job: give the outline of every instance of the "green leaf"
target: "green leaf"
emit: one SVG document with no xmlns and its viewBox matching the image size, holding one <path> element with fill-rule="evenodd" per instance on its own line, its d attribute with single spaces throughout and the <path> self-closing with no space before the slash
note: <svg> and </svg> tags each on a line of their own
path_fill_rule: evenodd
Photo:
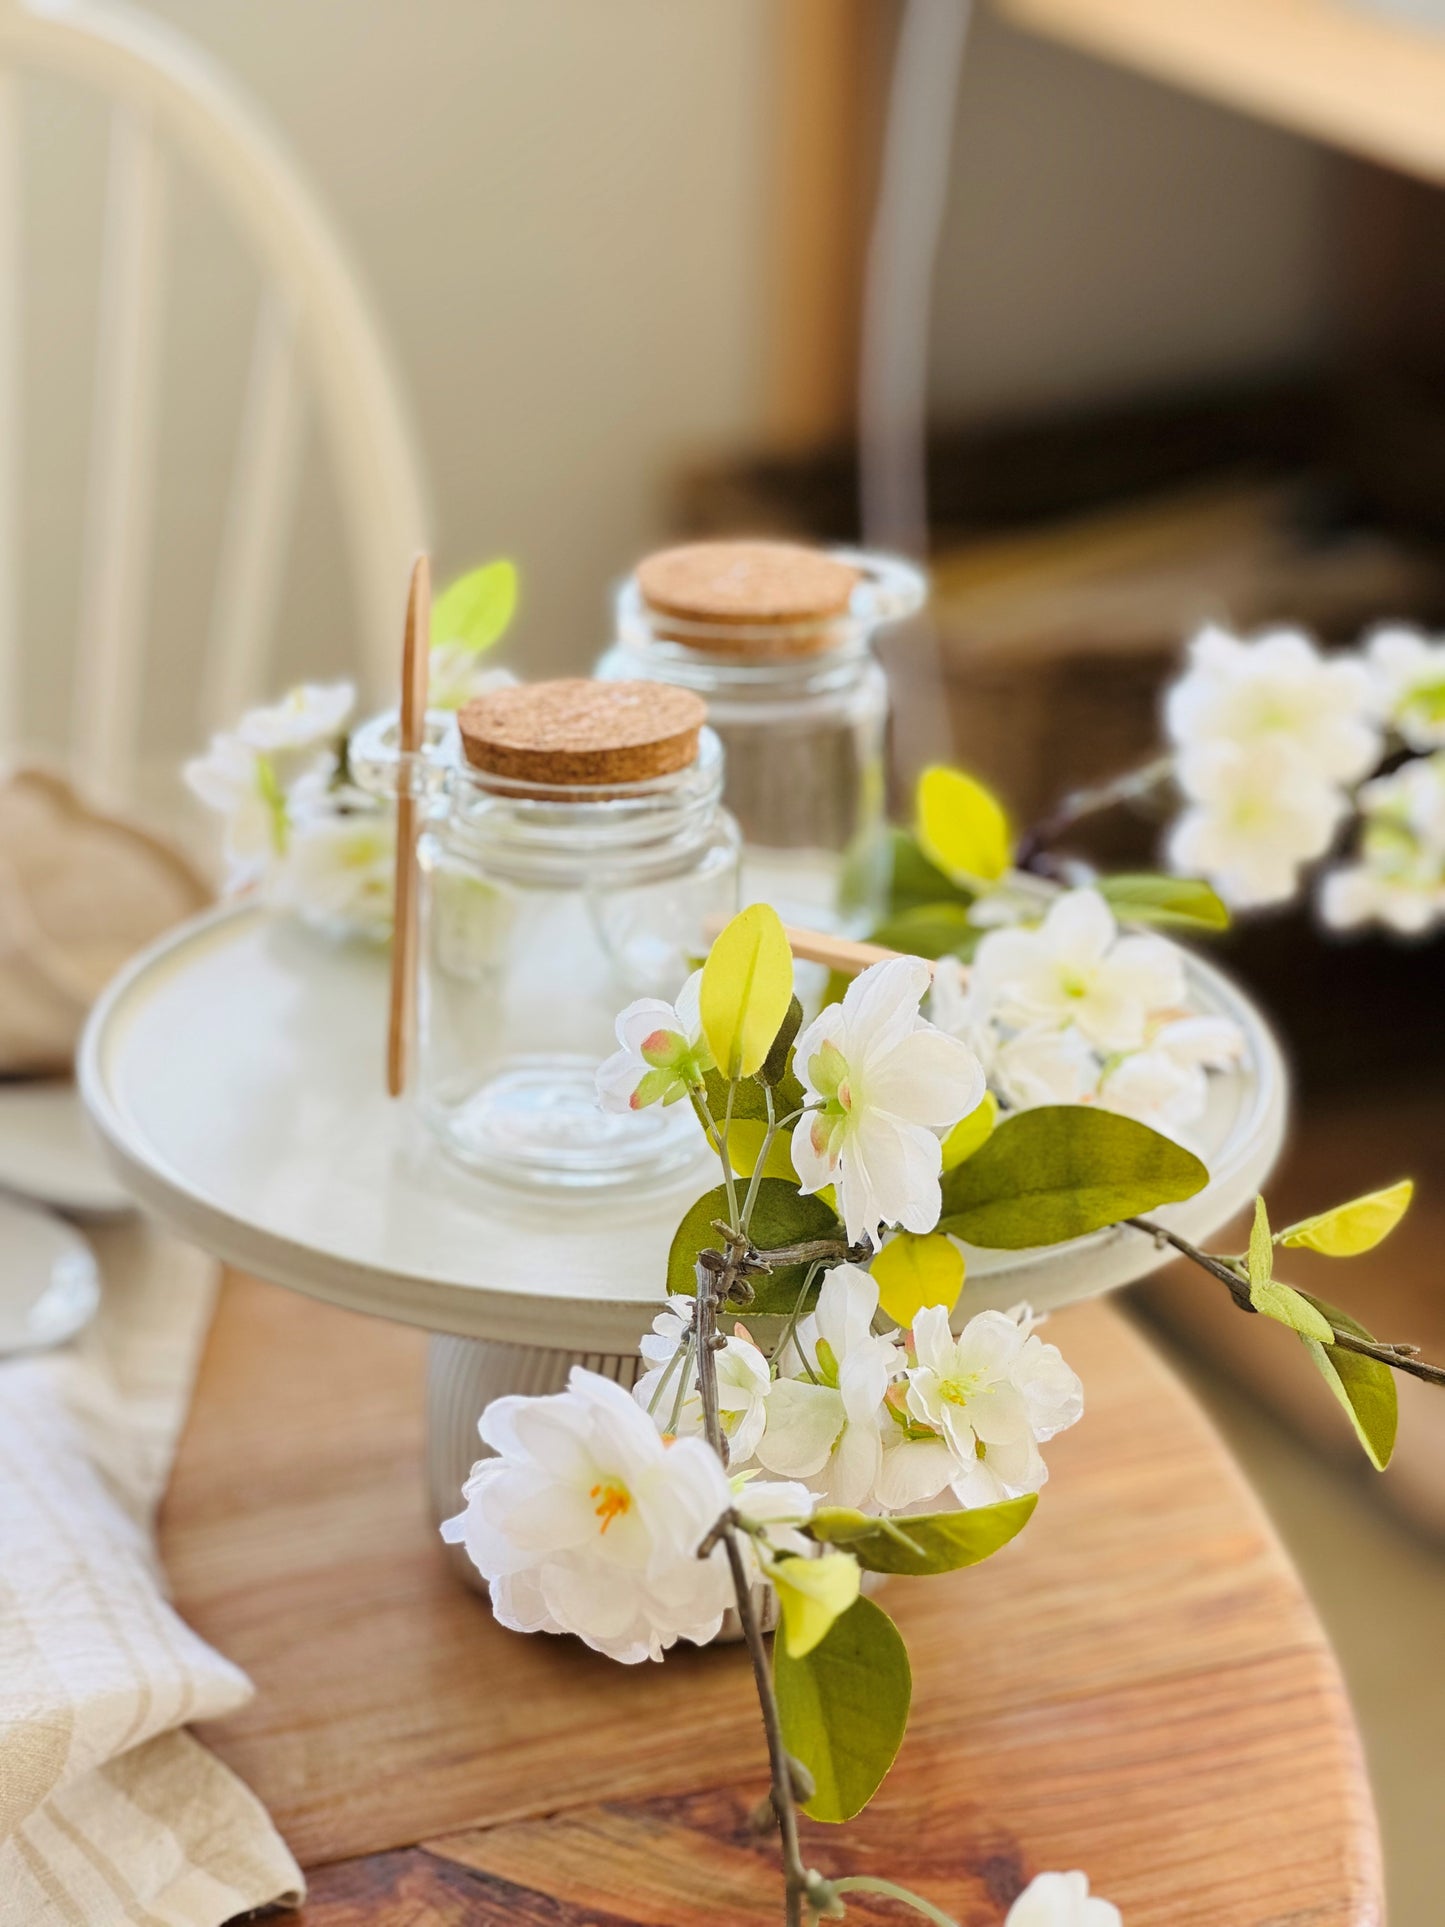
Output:
<svg viewBox="0 0 1445 1927">
<path fill-rule="evenodd" d="M 939 1233 L 917 1234 L 902 1232 L 889 1239 L 875 1255 L 869 1270 L 879 1288 L 881 1309 L 901 1328 L 909 1328 L 920 1309 L 940 1305 L 951 1311 L 963 1286 L 965 1266 L 962 1254 L 949 1238 Z"/>
<path fill-rule="evenodd" d="M 763 1082 L 774 1088 L 781 1085 L 792 1067 L 794 1042 L 802 1025 L 803 1011 L 798 997 L 793 993 L 786 1013 L 763 1062 L 759 1074 Z"/>
<path fill-rule="evenodd" d="M 911 1693 L 911 1674 L 904 1641 L 887 1615 L 868 1598 L 859 1598 L 812 1651 L 795 1658 L 784 1643 L 774 1645 L 774 1679 L 785 1747 L 811 1774 L 816 1790 L 804 1809 L 814 1819 L 836 1823 L 852 1819 L 871 1799 L 892 1764 L 906 1729 Z"/>
<path fill-rule="evenodd" d="M 907 1514 L 895 1519 L 875 1517 L 845 1508 L 819 1508 L 808 1522 L 808 1532 L 817 1540 L 847 1548 L 866 1570 L 922 1577 L 978 1564 L 1015 1537 L 1029 1520 L 1037 1505 L 1036 1493 L 1019 1498 L 973 1508 L 929 1514 Z"/>
<path fill-rule="evenodd" d="M 955 1126 L 944 1140 L 942 1150 L 942 1168 L 944 1172 L 951 1171 L 977 1152 L 992 1134 L 998 1119 L 998 1102 L 992 1091 L 987 1091 L 978 1106 Z"/>
<path fill-rule="evenodd" d="M 1203 1162 L 1175 1141 L 1125 1116 L 1080 1104 L 1032 1108 L 1006 1118 L 973 1156 L 943 1177 L 943 1214 L 937 1228 L 976 1246 L 1013 1249 L 1064 1242 L 1194 1194 L 1209 1181 Z"/>
<path fill-rule="evenodd" d="M 1286 1325 L 1307 1339 L 1328 1343 L 1333 1335 L 1330 1325 L 1304 1295 L 1272 1277 L 1274 1242 L 1272 1238 L 1264 1199 L 1257 1196 L 1247 1255 L 1250 1302 L 1256 1312 Z"/>
<path fill-rule="evenodd" d="M 859 1596 L 860 1568 L 858 1560 L 848 1553 L 840 1552 L 813 1557 L 793 1556 L 780 1559 L 769 1568 L 769 1577 L 778 1594 L 786 1651 L 791 1658 L 801 1658 L 817 1647 L 840 1616 L 847 1612 Z"/>
<path fill-rule="evenodd" d="M 778 1248 L 808 1239 L 844 1237 L 843 1229 L 831 1207 L 819 1197 L 799 1195 L 794 1182 L 765 1177 L 760 1181 L 751 1224 L 752 1237 L 760 1249 Z M 727 1192 L 721 1184 L 697 1199 L 684 1216 L 674 1236 L 668 1259 L 668 1291 L 693 1296 L 697 1258 L 701 1250 L 720 1248 L 720 1235 L 712 1228 L 714 1220 L 727 1220 Z M 793 1265 L 750 1279 L 756 1295 L 752 1309 L 760 1313 L 791 1313 L 806 1278 L 807 1266 Z"/>
<path fill-rule="evenodd" d="M 715 940 L 704 965 L 700 990 L 700 1011 L 703 1030 L 718 1069 L 728 1078 L 751 1077 L 760 1070 L 789 1011 L 794 989 L 793 959 L 781 921 L 770 905 L 757 903 L 736 915 Z"/>
<path fill-rule="evenodd" d="M 982 783 L 962 770 L 936 765 L 925 770 L 919 780 L 916 798 L 917 836 L 924 855 L 951 877 L 989 882 L 1003 875 L 1009 865 L 1013 840 L 1003 804 Z"/>
<path fill-rule="evenodd" d="M 890 880 L 888 896 L 889 911 L 893 914 L 919 907 L 948 902 L 967 904 L 973 900 L 973 893 L 959 886 L 924 855 L 913 833 L 894 828 L 890 833 Z"/>
<path fill-rule="evenodd" d="M 1375 1247 L 1400 1223 L 1413 1197 L 1413 1181 L 1406 1178 L 1387 1188 L 1367 1194 L 1295 1224 L 1277 1234 L 1277 1242 L 1288 1247 L 1305 1248 L 1336 1258 L 1358 1255 Z"/>
<path fill-rule="evenodd" d="M 1392 1455 L 1398 1426 L 1398 1394 L 1393 1371 L 1384 1363 L 1341 1348 L 1305 1338 L 1306 1347 L 1334 1395 L 1345 1410 L 1370 1461 L 1377 1470 L 1384 1470 Z M 1367 1340 L 1372 1335 L 1355 1320 L 1326 1301 L 1310 1296 L 1310 1304 L 1328 1323 Z"/>
<path fill-rule="evenodd" d="M 504 559 L 488 563 L 456 579 L 433 603 L 431 614 L 431 634 L 433 646 L 459 641 L 478 654 L 491 647 L 504 634 L 515 612 L 518 592 L 518 577 L 514 563 Z"/>
<path fill-rule="evenodd" d="M 732 1120 L 767 1120 L 766 1098 L 761 1080 L 756 1078 L 738 1081 L 733 1094 Z M 774 1116 L 780 1120 L 806 1103 L 806 1094 L 793 1069 L 793 1055 L 790 1050 L 783 1078 L 774 1089 Z M 705 1094 L 709 1108 L 720 1129 L 727 1114 L 728 1082 L 715 1068 L 704 1075 Z"/>
<path fill-rule="evenodd" d="M 1230 926 L 1230 915 L 1226 906 L 1210 886 L 1198 879 L 1139 873 L 1100 877 L 1095 887 L 1122 920 L 1170 925 L 1186 925 L 1197 929 L 1222 930 Z"/>
<path fill-rule="evenodd" d="M 869 941 L 906 954 L 932 959 L 950 955 L 969 961 L 983 933 L 970 922 L 968 908 L 958 903 L 941 902 L 915 906 L 891 916 L 869 933 Z"/>
</svg>

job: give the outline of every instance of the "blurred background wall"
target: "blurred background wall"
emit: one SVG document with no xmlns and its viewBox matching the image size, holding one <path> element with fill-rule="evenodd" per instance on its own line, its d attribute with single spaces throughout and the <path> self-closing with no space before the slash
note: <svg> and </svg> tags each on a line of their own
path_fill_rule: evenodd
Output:
<svg viewBox="0 0 1445 1927">
<path fill-rule="evenodd" d="M 606 7 L 554 0 L 153 0 L 148 8 L 214 54 L 268 112 L 330 210 L 374 298 L 410 402 L 431 480 L 440 571 L 503 552 L 520 562 L 525 592 L 515 643 L 539 671 L 586 665 L 604 638 L 606 587 L 643 547 L 668 532 L 672 478 L 687 465 L 845 430 L 850 409 L 852 321 L 817 303 L 817 215 L 799 209 L 809 125 L 838 43 L 814 0 L 608 0 Z M 968 55 L 933 331 L 932 393 L 940 419 L 971 418 L 1313 358 L 1329 326 L 1323 184 L 1334 161 L 1316 146 L 1019 33 L 980 8 Z M 103 124 L 72 91 L 45 83 L 28 89 L 27 471 L 24 633 L 66 639 L 73 633 L 101 214 Z M 204 625 L 256 296 L 243 260 L 205 197 L 180 185 L 168 323 L 154 622 L 160 665 L 149 724 L 158 765 L 189 738 L 186 659 Z M 278 675 L 341 663 L 351 614 L 334 496 L 313 443 L 288 572 Z M 845 75 L 859 119 L 822 149 L 825 167 L 868 144 L 867 106 L 886 78 L 890 0 L 863 0 L 862 71 Z M 32 651 L 27 694 L 44 728 L 58 730 L 68 696 L 66 648 Z"/>
</svg>

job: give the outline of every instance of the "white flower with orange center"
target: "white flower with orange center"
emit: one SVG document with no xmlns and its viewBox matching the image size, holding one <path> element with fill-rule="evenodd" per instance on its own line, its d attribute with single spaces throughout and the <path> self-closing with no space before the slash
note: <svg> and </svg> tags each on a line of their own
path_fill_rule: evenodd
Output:
<svg viewBox="0 0 1445 1927">
<path fill-rule="evenodd" d="M 596 1074 L 597 1101 L 604 1110 L 622 1112 L 640 1109 L 655 1103 L 672 1104 L 700 1086 L 713 1061 L 704 1038 L 700 1013 L 701 970 L 689 976 L 673 1005 L 656 998 L 643 998 L 626 1007 L 615 1021 L 620 1049 L 601 1064 Z"/>
<path fill-rule="evenodd" d="M 447 1541 L 462 1544 L 487 1582 L 497 1620 L 518 1631 L 568 1632 L 624 1664 L 657 1658 L 680 1638 L 703 1644 L 716 1634 L 733 1592 L 722 1547 L 700 1560 L 696 1549 L 734 1499 L 733 1489 L 717 1455 L 700 1437 L 665 1441 L 652 1421 L 624 1389 L 596 1374 L 574 1367 L 564 1392 L 543 1397 L 504 1396 L 488 1406 L 479 1423 L 480 1436 L 495 1455 L 477 1462 L 464 1489 L 465 1510 L 441 1527 Z"/>
<path fill-rule="evenodd" d="M 792 1156 L 804 1193 L 834 1185 L 850 1241 L 877 1240 L 879 1225 L 898 1225 L 921 1233 L 932 1229 L 940 1213 L 941 1137 L 981 1102 L 985 1088 L 983 1068 L 966 1044 L 928 1024 L 918 1012 L 929 983 L 929 967 L 916 958 L 898 957 L 872 966 L 851 983 L 841 1004 L 828 1007 L 798 1037 L 793 1061 L 811 1105 L 793 1128 Z"/>
</svg>

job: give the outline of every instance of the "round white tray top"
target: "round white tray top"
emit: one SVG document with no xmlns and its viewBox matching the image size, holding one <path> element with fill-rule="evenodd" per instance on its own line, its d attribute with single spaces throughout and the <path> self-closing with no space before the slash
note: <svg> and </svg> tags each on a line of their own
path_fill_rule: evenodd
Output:
<svg viewBox="0 0 1445 1927">
<path fill-rule="evenodd" d="M 716 1176 L 706 1153 L 692 1173 L 635 1203 L 511 1196 L 446 1164 L 404 1101 L 390 1101 L 383 1090 L 387 958 L 363 946 L 339 946 L 261 908 L 245 904 L 214 910 L 176 929 L 127 968 L 96 1006 L 81 1045 L 81 1093 L 118 1173 L 141 1202 L 212 1253 L 253 1273 L 338 1304 L 457 1335 L 602 1354 L 631 1353 L 664 1295 L 668 1246 L 684 1209 Z M 1185 1235 L 1204 1239 L 1253 1195 L 1275 1158 L 1284 1128 L 1285 1078 L 1277 1047 L 1256 1011 L 1224 977 L 1190 955 L 1191 994 L 1201 1008 L 1233 1016 L 1248 1038 L 1244 1068 L 1212 1079 L 1212 1104 L 1197 1139 L 1214 1175 L 1205 1192 L 1159 1215 Z M 1163 1261 L 1150 1238 L 1116 1229 L 1062 1248 L 971 1254 L 962 1311 L 1026 1300 L 1042 1311 L 1134 1280 Z"/>
</svg>

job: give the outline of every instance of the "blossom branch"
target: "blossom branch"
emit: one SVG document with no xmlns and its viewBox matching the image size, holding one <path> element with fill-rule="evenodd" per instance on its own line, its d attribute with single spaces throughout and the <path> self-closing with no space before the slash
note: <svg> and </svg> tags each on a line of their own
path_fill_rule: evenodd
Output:
<svg viewBox="0 0 1445 1927">
<path fill-rule="evenodd" d="M 1332 1344 L 1432 1384 L 1445 1386 L 1445 1368 L 1420 1358 L 1416 1346 L 1366 1339 L 1341 1327 L 1324 1311 L 1333 1331 Z M 1167 1227 L 1146 1218 L 1131 1218 L 1124 1223 L 1153 1237 L 1158 1243 L 1167 1245 L 1226 1285 L 1237 1308 L 1252 1313 L 1256 1310 L 1250 1299 L 1248 1285 L 1226 1261 L 1206 1253 Z"/>
<path fill-rule="evenodd" d="M 1134 801 L 1150 793 L 1172 774 L 1173 756 L 1165 756 L 1101 785 L 1076 791 L 1067 796 L 1047 815 L 1021 836 L 1014 857 L 1014 867 L 1019 870 L 1049 873 L 1053 866 L 1045 854 L 1048 846 L 1084 818 L 1120 804 Z"/>
<path fill-rule="evenodd" d="M 772 1804 L 780 1832 L 785 1881 L 785 1919 L 788 1927 L 802 1927 L 804 1899 L 820 1885 L 819 1876 L 809 1872 L 802 1859 L 791 1759 L 785 1747 L 770 1662 L 741 1545 L 736 1514 L 728 1513 L 720 1518 L 699 1549 L 701 1557 L 721 1541 L 729 1566 L 742 1630 L 752 1666 L 769 1754 Z M 717 1310 L 729 1291 L 739 1246 L 733 1245 L 723 1270 L 717 1274 L 701 1263 L 697 1264 L 694 1316 L 698 1361 L 698 1385 L 705 1435 L 725 1466 L 728 1462 L 727 1442 L 721 1423 L 716 1371 Z"/>
</svg>

